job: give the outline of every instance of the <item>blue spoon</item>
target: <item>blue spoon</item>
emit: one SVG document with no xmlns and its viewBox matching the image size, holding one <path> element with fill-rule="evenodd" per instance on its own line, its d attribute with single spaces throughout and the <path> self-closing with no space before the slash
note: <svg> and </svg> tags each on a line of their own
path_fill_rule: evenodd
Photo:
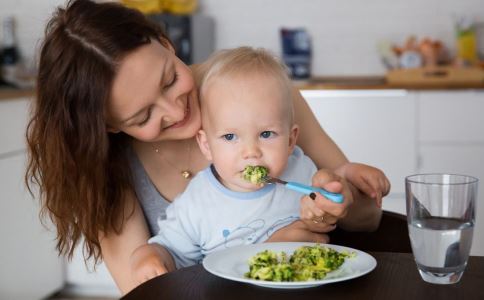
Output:
<svg viewBox="0 0 484 300">
<path fill-rule="evenodd" d="M 286 188 L 308 195 L 314 192 L 318 192 L 326 198 L 336 203 L 342 203 L 344 199 L 342 194 L 330 192 L 321 188 L 310 186 L 295 182 L 287 182 L 277 178 L 267 176 L 263 178 L 264 182 L 272 184 L 275 183 L 283 184 Z"/>
</svg>

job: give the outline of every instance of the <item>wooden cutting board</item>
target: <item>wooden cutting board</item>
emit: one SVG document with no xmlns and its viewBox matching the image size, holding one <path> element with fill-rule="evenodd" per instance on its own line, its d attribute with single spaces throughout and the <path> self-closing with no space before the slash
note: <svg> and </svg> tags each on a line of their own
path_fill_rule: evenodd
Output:
<svg viewBox="0 0 484 300">
<path fill-rule="evenodd" d="M 484 86 L 484 69 L 478 67 L 460 68 L 445 66 L 440 66 L 436 67 L 417 68 L 409 69 L 397 69 L 388 71 L 385 77 L 388 85 L 393 86 L 406 87 L 404 86 L 415 87 L 457 87 L 475 87 Z"/>
</svg>

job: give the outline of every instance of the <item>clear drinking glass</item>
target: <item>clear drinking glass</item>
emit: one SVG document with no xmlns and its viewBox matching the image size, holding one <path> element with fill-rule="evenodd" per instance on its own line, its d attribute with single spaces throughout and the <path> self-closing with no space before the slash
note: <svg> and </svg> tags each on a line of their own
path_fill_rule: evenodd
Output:
<svg viewBox="0 0 484 300">
<path fill-rule="evenodd" d="M 477 195 L 478 179 L 470 176 L 451 174 L 420 174 L 405 177 L 406 191 L 406 203 L 408 227 L 413 252 L 417 266 L 422 278 L 427 282 L 441 284 L 457 283 L 460 279 L 466 266 L 471 246 L 475 219 L 475 208 Z"/>
</svg>

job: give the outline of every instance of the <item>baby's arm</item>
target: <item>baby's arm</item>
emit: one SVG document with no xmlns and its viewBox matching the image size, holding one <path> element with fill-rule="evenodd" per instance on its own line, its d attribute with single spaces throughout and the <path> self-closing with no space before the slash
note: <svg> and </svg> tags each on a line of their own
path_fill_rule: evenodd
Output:
<svg viewBox="0 0 484 300">
<path fill-rule="evenodd" d="M 388 194 L 390 190 L 390 183 L 388 179 L 382 171 L 374 167 L 358 163 L 346 163 L 335 170 L 335 173 L 345 178 L 358 189 L 365 193 L 369 197 L 375 200 L 377 205 L 381 208 L 382 202 L 382 198 Z"/>
<path fill-rule="evenodd" d="M 321 227 L 323 226 L 317 227 L 318 231 L 308 227 L 303 221 L 298 220 L 278 230 L 271 235 L 265 242 L 303 242 L 326 243 L 330 242 L 327 233 L 333 230 L 336 226 L 327 224 L 326 228 Z"/>
<path fill-rule="evenodd" d="M 170 272 L 176 269 L 174 259 L 167 250 L 162 246 L 158 244 L 146 244 L 137 248 L 132 254 L 130 258 L 130 267 L 132 276 L 137 283 L 140 284 L 150 279 L 168 272 Z"/>
<path fill-rule="evenodd" d="M 183 195 L 169 205 L 166 211 L 167 215 L 166 219 L 158 221 L 160 230 L 158 234 L 149 239 L 148 243 L 137 248 L 132 254 L 130 258 L 130 266 L 133 278 L 140 284 L 152 278 L 174 270 L 178 267 L 194 264 L 200 259 L 201 253 L 199 248 L 194 241 L 194 237 L 193 232 L 190 228 L 190 219 L 186 205 L 187 199 L 182 198 Z"/>
</svg>

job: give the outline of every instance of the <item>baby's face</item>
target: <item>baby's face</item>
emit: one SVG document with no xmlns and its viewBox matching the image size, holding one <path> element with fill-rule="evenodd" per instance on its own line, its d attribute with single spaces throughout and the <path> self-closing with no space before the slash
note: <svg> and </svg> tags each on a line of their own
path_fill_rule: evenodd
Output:
<svg viewBox="0 0 484 300">
<path fill-rule="evenodd" d="M 221 183 L 233 191 L 252 191 L 261 187 L 246 181 L 242 177 L 242 172 L 247 165 L 260 165 L 268 168 L 270 176 L 276 177 L 280 176 L 286 167 L 288 156 L 292 153 L 297 135 L 297 126 L 290 124 L 291 104 L 288 95 L 284 95 L 279 83 L 267 76 L 259 75 L 255 76 L 238 77 L 234 79 L 213 80 L 203 92 L 202 115 L 203 132 L 199 136 L 199 140 L 202 150 L 208 159 L 212 161 L 220 177 Z"/>
</svg>

